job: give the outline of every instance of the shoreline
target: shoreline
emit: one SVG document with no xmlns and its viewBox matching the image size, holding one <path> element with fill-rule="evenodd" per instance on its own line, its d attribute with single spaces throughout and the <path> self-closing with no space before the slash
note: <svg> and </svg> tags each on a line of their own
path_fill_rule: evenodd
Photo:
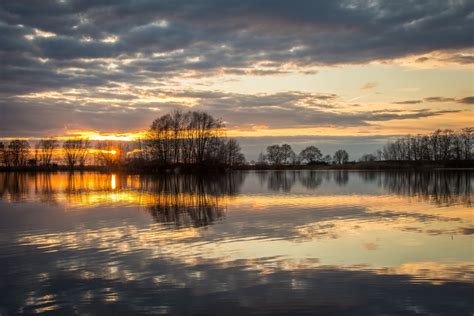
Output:
<svg viewBox="0 0 474 316">
<path fill-rule="evenodd" d="M 401 170 L 410 171 L 453 170 L 474 170 L 474 160 L 465 160 L 463 161 L 386 161 L 364 162 L 354 162 L 338 165 L 319 164 L 305 165 L 282 165 L 278 166 L 270 165 L 245 165 L 232 167 L 220 165 L 182 165 L 160 166 L 119 166 L 109 167 L 99 166 L 69 167 L 60 165 L 56 166 L 44 166 L 0 167 L 0 172 L 66 172 L 70 171 L 75 172 L 120 172 L 136 174 L 169 174 L 206 173 L 217 173 L 221 172 L 254 170 L 258 171 L 311 170 L 322 170 L 379 171 Z"/>
</svg>

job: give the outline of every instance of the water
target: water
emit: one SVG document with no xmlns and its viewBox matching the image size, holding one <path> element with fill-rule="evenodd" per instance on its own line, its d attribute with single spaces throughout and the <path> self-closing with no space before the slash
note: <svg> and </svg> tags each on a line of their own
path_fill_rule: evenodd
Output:
<svg viewBox="0 0 474 316">
<path fill-rule="evenodd" d="M 474 172 L 401 172 L 293 171 L 271 172 L 236 172 L 226 175 L 199 177 L 186 175 L 152 176 L 88 173 L 58 173 L 52 174 L 0 173 L 0 315 L 56 312 L 62 314 L 216 314 L 239 315 L 245 314 L 432 315 L 471 315 L 474 311 L 474 225 L 473 198 Z"/>
</svg>

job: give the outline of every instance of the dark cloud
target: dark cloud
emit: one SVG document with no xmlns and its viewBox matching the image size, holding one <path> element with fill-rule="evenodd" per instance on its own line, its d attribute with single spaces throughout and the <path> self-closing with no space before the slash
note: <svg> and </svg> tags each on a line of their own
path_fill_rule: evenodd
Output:
<svg viewBox="0 0 474 316">
<path fill-rule="evenodd" d="M 427 97 L 422 99 L 393 102 L 393 104 L 417 104 L 431 102 L 435 103 L 435 102 L 439 103 L 448 102 L 453 102 L 464 103 L 469 104 L 473 102 L 473 97 L 466 97 L 461 99 L 457 99 L 449 97 L 440 97 L 436 96 L 438 97 Z"/>
<path fill-rule="evenodd" d="M 405 100 L 407 101 L 392 102 L 395 104 L 417 104 L 422 103 L 422 100 Z"/>
<path fill-rule="evenodd" d="M 473 27 L 470 18 L 474 9 L 474 4 L 468 0 L 455 2 L 437 1 L 328 1 L 291 3 L 286 1 L 212 1 L 208 0 L 196 2 L 180 1 L 79 1 L 51 1 L 8 1 L 0 4 L 0 44 L 2 83 L 11 81 L 14 72 L 15 84 L 2 85 L 2 92 L 11 94 L 79 85 L 88 86 L 107 85 L 114 81 L 137 83 L 157 78 L 168 78 L 180 75 L 187 71 L 198 71 L 193 75 L 206 76 L 210 72 L 220 71 L 224 73 L 262 75 L 280 73 L 280 66 L 288 63 L 301 66 L 348 63 L 363 63 L 379 59 L 383 60 L 440 50 L 465 49 L 474 46 Z M 113 79 L 106 72 L 96 73 L 97 68 L 77 65 L 82 59 L 105 59 L 113 60 L 95 62 L 106 64 L 116 63 Z M 469 56 L 456 54 L 459 63 L 469 63 Z M 271 65 L 269 69 L 256 68 L 261 62 Z M 48 61 L 43 63 L 38 62 L 39 57 Z M 30 84 L 46 80 L 45 84 Z M 81 81 L 77 76 L 89 79 Z"/>
<path fill-rule="evenodd" d="M 458 100 L 459 103 L 468 104 L 474 104 L 474 96 L 470 96 L 472 97 L 466 97 Z"/>
<path fill-rule="evenodd" d="M 277 75 L 297 71 L 311 76 L 318 73 L 312 66 L 348 63 L 363 63 L 443 50 L 447 50 L 463 65 L 470 59 L 458 51 L 474 46 L 471 18 L 474 6 L 471 1 L 352 1 L 289 2 L 277 0 L 237 1 L 114 1 L 3 1 L 0 5 L 0 112 L 2 119 L 1 136 L 29 136 L 49 134 L 75 127 L 103 130 L 144 129 L 153 117 L 177 108 L 187 109 L 176 102 L 137 102 L 143 94 L 161 98 L 166 96 L 195 99 L 194 108 L 207 111 L 226 120 L 229 127 L 253 128 L 258 125 L 273 127 L 340 127 L 369 125 L 375 122 L 428 117 L 451 112 L 436 110 L 416 110 L 402 113 L 390 110 L 362 112 L 344 112 L 336 109 L 341 105 L 336 95 L 294 92 L 260 95 L 213 92 L 180 91 L 168 92 L 166 88 L 179 86 L 178 78 L 206 78 L 217 74 L 246 75 Z M 60 97 L 39 96 L 24 99 L 24 94 L 53 92 Z M 423 102 L 447 102 L 455 99 L 427 98 Z M 457 101 L 472 104 L 470 97 Z M 366 88 L 375 87 L 370 81 Z"/>
</svg>

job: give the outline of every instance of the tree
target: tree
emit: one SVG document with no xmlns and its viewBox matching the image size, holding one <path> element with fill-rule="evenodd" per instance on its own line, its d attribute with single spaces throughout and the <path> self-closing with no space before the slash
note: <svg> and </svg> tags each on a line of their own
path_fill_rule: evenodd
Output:
<svg viewBox="0 0 474 316">
<path fill-rule="evenodd" d="M 296 158 L 296 156 L 290 145 L 286 144 L 282 144 L 280 148 L 281 154 L 281 159 L 283 164 L 292 164 L 295 162 Z"/>
<path fill-rule="evenodd" d="M 455 131 L 447 129 L 443 130 L 438 129 L 429 135 L 424 135 L 406 136 L 398 139 L 385 145 L 383 151 L 383 157 L 387 160 L 413 160 L 417 161 L 422 160 L 467 160 L 472 158 L 472 129 L 467 128 L 459 131 Z"/>
<path fill-rule="evenodd" d="M 233 139 L 229 139 L 225 144 L 225 164 L 229 165 L 230 166 L 240 165 L 244 163 L 245 163 L 245 158 L 243 154 L 241 152 L 241 148 L 237 141 Z"/>
<path fill-rule="evenodd" d="M 43 139 L 41 140 L 40 140 L 37 147 L 38 151 L 38 155 L 37 159 L 40 164 L 45 165 L 49 165 L 51 164 L 54 153 L 54 152 L 59 146 L 58 141 L 54 139 Z"/>
<path fill-rule="evenodd" d="M 317 147 L 313 146 L 309 146 L 307 147 L 301 151 L 299 155 L 300 159 L 305 161 L 309 164 L 316 162 L 321 160 L 323 156 L 321 152 Z"/>
<path fill-rule="evenodd" d="M 24 166 L 27 164 L 28 160 L 30 146 L 28 142 L 25 140 L 13 140 L 9 143 L 8 147 L 8 151 L 9 159 L 10 160 L 12 165 L 16 167 L 20 166 Z"/>
<path fill-rule="evenodd" d="M 256 164 L 259 165 L 266 165 L 267 163 L 267 159 L 266 155 L 261 152 L 260 152 L 258 156 Z"/>
<path fill-rule="evenodd" d="M 224 125 L 221 120 L 213 118 L 212 116 L 204 112 L 186 112 L 176 111 L 172 113 L 164 115 L 155 120 L 150 127 L 145 145 L 146 152 L 149 152 L 152 159 L 160 164 L 192 164 L 213 163 L 233 165 L 243 163 L 245 159 L 240 151 L 240 147 L 235 140 L 226 140 L 224 136 Z"/>
<path fill-rule="evenodd" d="M 266 158 L 270 164 L 275 165 L 280 165 L 282 162 L 282 156 L 281 149 L 279 145 L 271 145 L 266 148 L 267 155 L 266 153 Z"/>
<path fill-rule="evenodd" d="M 63 145 L 64 153 L 64 159 L 66 163 L 70 168 L 74 168 L 77 165 L 83 167 L 85 164 L 88 152 L 90 146 L 90 142 L 86 139 L 70 139 L 65 141 Z"/>
<path fill-rule="evenodd" d="M 377 160 L 377 157 L 373 154 L 364 154 L 360 159 L 361 162 L 372 162 Z"/>
<path fill-rule="evenodd" d="M 8 167 L 10 164 L 10 162 L 8 150 L 6 145 L 2 142 L 0 142 L 0 163 L 4 164 L 3 165 Z"/>
<path fill-rule="evenodd" d="M 349 157 L 348 153 L 344 150 L 340 149 L 341 150 L 337 150 L 334 155 L 334 159 L 335 163 L 339 164 L 343 164 L 348 162 L 349 158 Z"/>
<path fill-rule="evenodd" d="M 124 153 L 124 150 L 122 150 L 121 146 L 110 141 L 101 141 L 96 144 L 95 154 L 96 158 L 98 164 L 110 167 L 119 164 Z"/>
<path fill-rule="evenodd" d="M 326 154 L 328 155 L 325 155 L 322 159 L 325 163 L 330 164 L 331 164 L 333 160 L 331 156 L 332 155 Z"/>
</svg>

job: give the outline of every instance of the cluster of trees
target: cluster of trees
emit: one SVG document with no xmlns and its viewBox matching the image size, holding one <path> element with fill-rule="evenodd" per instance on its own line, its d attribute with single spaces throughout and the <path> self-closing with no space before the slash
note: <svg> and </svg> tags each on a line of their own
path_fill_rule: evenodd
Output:
<svg viewBox="0 0 474 316">
<path fill-rule="evenodd" d="M 242 164 L 245 162 L 245 158 L 237 141 L 233 139 L 227 139 L 225 135 L 223 122 L 204 112 L 191 111 L 184 113 L 180 111 L 176 111 L 172 113 L 164 115 L 154 121 L 149 129 L 148 136 L 144 143 L 140 151 L 146 156 L 143 157 L 164 165 L 175 164 L 221 164 L 231 166 Z"/>
<path fill-rule="evenodd" d="M 2 142 L 0 142 L 0 160 L 3 165 L 8 166 L 26 166 L 28 163 L 30 146 L 28 142 L 24 140 L 12 140 L 9 144 L 5 144 Z"/>
<path fill-rule="evenodd" d="M 384 160 L 440 161 L 451 160 L 469 160 L 473 159 L 473 148 L 474 128 L 466 128 L 458 131 L 454 131 L 449 129 L 441 130 L 439 129 L 428 135 L 409 135 L 398 139 L 384 146 L 382 154 Z"/>
<path fill-rule="evenodd" d="M 134 163 L 135 167 L 141 163 L 161 165 L 173 165 L 214 164 L 230 166 L 235 166 L 245 163 L 245 158 L 241 151 L 241 147 L 236 140 L 226 138 L 223 122 L 204 112 L 186 112 L 177 111 L 161 116 L 153 122 L 148 132 L 146 139 L 131 143 L 107 141 L 99 141 L 95 146 L 87 139 L 81 139 L 75 138 L 66 140 L 62 144 L 56 139 L 42 139 L 32 148 L 27 140 L 13 140 L 8 144 L 0 143 L 0 164 L 9 167 L 38 166 L 50 166 L 54 164 L 64 164 L 70 168 L 83 167 L 87 164 L 111 167 Z"/>
<path fill-rule="evenodd" d="M 41 139 L 33 148 L 27 140 L 17 140 L 19 139 L 10 141 L 7 145 L 0 141 L 0 163 L 7 167 L 40 166 L 49 166 L 57 162 L 58 150 L 61 147 L 59 141 L 55 139 Z M 62 145 L 61 158 L 67 166 L 74 167 L 77 165 L 84 166 L 90 149 L 90 143 L 88 140 L 80 139 L 72 139 L 65 141 Z"/>
<path fill-rule="evenodd" d="M 323 155 L 321 151 L 315 146 L 309 146 L 303 149 L 297 156 L 289 144 L 284 144 L 282 145 L 271 145 L 266 148 L 266 154 L 261 153 L 256 164 L 267 164 L 279 166 L 282 165 L 317 164 L 329 164 L 333 163 L 342 164 L 349 162 L 349 155 L 346 151 L 341 149 L 336 151 L 333 156 L 329 155 Z"/>
</svg>

